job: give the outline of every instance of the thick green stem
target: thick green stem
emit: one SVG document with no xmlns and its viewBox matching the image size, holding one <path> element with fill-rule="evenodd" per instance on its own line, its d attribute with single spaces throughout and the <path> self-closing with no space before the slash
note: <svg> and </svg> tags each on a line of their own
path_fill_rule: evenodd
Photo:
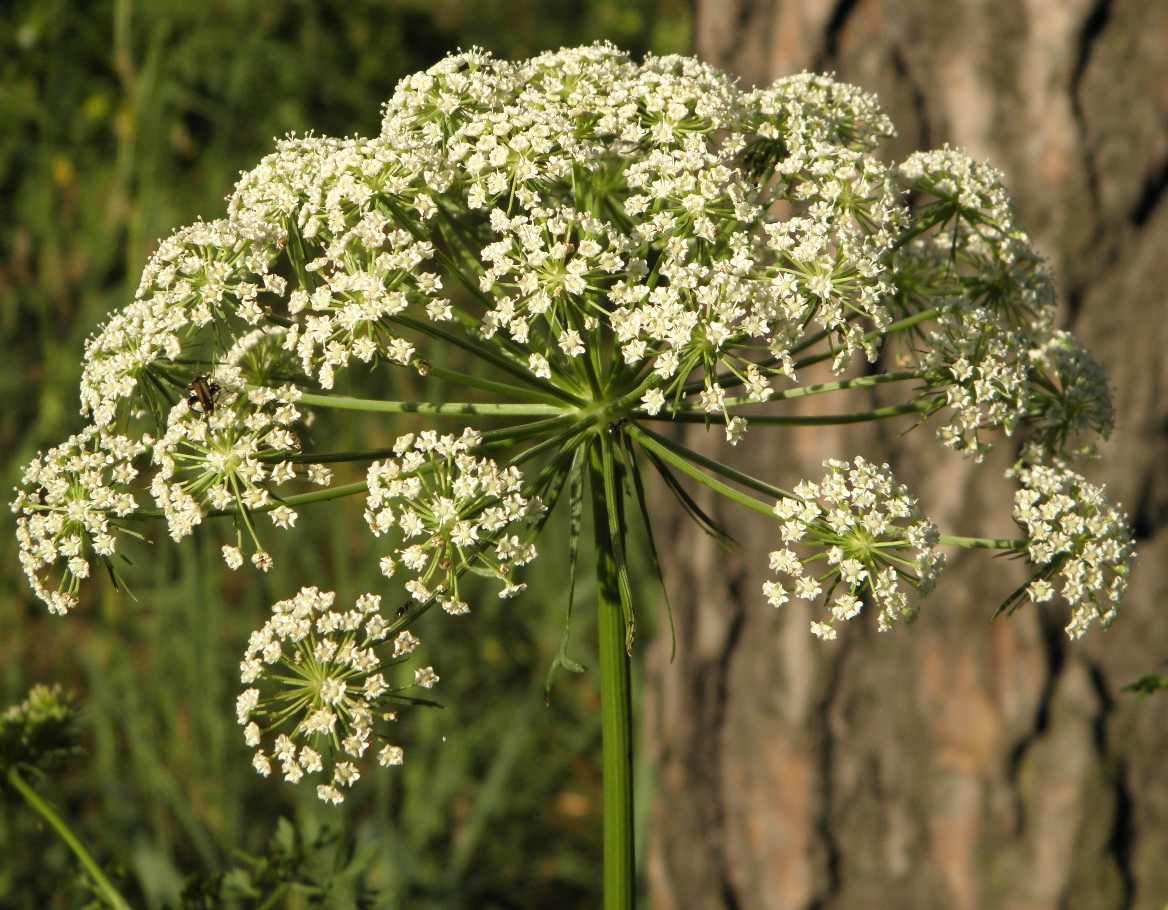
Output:
<svg viewBox="0 0 1168 910">
<path fill-rule="evenodd" d="M 131 910 L 130 906 L 105 875 L 94 857 L 47 801 L 42 798 L 21 776 L 15 764 L 8 769 L 7 779 L 10 785 L 23 797 L 30 807 L 52 827 L 77 858 L 88 874 L 97 892 L 106 903 L 117 910 Z"/>
<path fill-rule="evenodd" d="M 597 568 L 597 591 L 599 618 L 599 648 L 601 691 L 603 764 L 604 889 L 604 910 L 633 910 L 635 903 L 635 869 L 634 846 L 632 725 L 630 659 L 626 646 L 626 626 L 621 602 L 615 544 L 612 538 L 606 498 L 606 481 L 599 445 L 593 445 L 590 461 Z"/>
</svg>

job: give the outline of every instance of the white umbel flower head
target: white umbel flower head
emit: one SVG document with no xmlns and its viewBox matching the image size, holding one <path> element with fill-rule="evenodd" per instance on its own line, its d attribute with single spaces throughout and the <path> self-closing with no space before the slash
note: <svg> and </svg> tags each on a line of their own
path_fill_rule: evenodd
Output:
<svg viewBox="0 0 1168 910">
<path fill-rule="evenodd" d="M 51 612 L 62 615 L 77 604 L 80 582 L 91 575 L 91 559 L 109 561 L 116 551 L 118 533 L 131 533 L 117 519 L 128 517 L 139 508 L 130 486 L 138 475 L 137 461 L 148 451 L 148 444 L 90 427 L 44 454 L 39 454 L 25 469 L 11 510 L 17 514 L 17 534 L 20 562 L 36 595 L 47 604 Z"/>
<path fill-rule="evenodd" d="M 503 581 L 505 596 L 514 596 L 525 587 L 513 581 L 514 570 L 535 558 L 535 547 L 525 541 L 545 510 L 539 498 L 523 496 L 523 478 L 518 468 L 501 468 L 492 460 L 473 456 L 482 439 L 477 432 L 468 428 L 461 436 L 443 435 L 430 431 L 400 437 L 393 446 L 398 458 L 375 462 L 368 469 L 368 495 L 365 518 L 376 537 L 393 531 L 400 539 L 399 545 L 383 563 L 383 570 L 391 576 L 402 564 L 416 576 L 407 587 L 419 602 L 434 596 L 450 614 L 463 614 L 470 608 L 459 597 L 459 577 L 468 570 L 491 575 Z"/>
<path fill-rule="evenodd" d="M 403 703 L 397 696 L 406 689 L 431 688 L 439 679 L 431 667 L 415 670 L 412 681 L 393 686 L 384 674 L 407 660 L 421 642 L 404 628 L 393 638 L 389 637 L 404 620 L 389 622 L 380 615 L 381 597 L 363 594 L 349 611 L 334 609 L 335 594 L 306 586 L 293 598 L 274 604 L 272 617 L 252 635 L 241 665 L 241 681 L 249 687 L 237 699 L 237 720 L 244 728 L 245 742 L 255 750 L 254 767 L 266 776 L 276 761 L 286 781 L 297 783 L 308 774 L 322 774 L 329 780 L 316 788 L 321 799 L 335 803 L 343 800 L 342 787 L 351 787 L 361 775 L 356 763 L 381 736 L 374 731 L 377 722 L 397 719 L 392 709 Z M 401 749 L 386 744 L 378 752 L 381 764 L 401 764 Z"/>
<path fill-rule="evenodd" d="M 857 456 L 854 464 L 833 460 L 823 462 L 830 471 L 820 483 L 803 482 L 795 488 L 795 496 L 777 501 L 774 511 L 781 522 L 781 533 L 786 545 L 770 554 L 770 569 L 787 578 L 787 583 L 768 581 L 763 588 L 769 603 L 778 607 L 793 597 L 815 602 L 823 594 L 832 617 L 826 622 L 813 622 L 811 631 L 821 638 L 836 638 L 835 622 L 851 620 L 861 612 L 863 596 L 870 597 L 879 610 L 878 627 L 885 632 L 899 617 L 911 621 L 916 613 L 905 589 L 915 589 L 922 597 L 932 591 L 944 557 L 934 549 L 939 537 L 936 527 L 922 515 L 914 498 L 892 477 L 887 465 L 876 466 Z"/>
<path fill-rule="evenodd" d="M 1096 619 L 1106 628 L 1116 617 L 1118 603 L 1126 589 L 1134 555 L 1131 527 L 1125 514 L 1110 501 L 1101 489 L 1070 470 L 1033 465 L 1018 473 L 1023 486 L 1015 496 L 1014 518 L 1028 533 L 1027 553 L 1038 571 L 1027 590 L 1034 602 L 1049 600 L 1056 590 L 1072 607 L 1072 618 L 1065 630 L 1071 638 L 1079 638 Z"/>
</svg>

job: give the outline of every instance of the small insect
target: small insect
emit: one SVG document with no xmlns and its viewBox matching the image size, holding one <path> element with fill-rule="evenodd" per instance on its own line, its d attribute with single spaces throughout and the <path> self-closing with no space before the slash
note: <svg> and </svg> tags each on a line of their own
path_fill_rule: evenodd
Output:
<svg viewBox="0 0 1168 910">
<path fill-rule="evenodd" d="M 397 609 L 395 618 L 400 620 L 408 614 L 410 610 L 410 604 L 408 601 L 404 603 Z"/>
<path fill-rule="evenodd" d="M 197 374 L 188 385 L 189 394 L 187 400 L 188 406 L 193 410 L 206 415 L 214 414 L 215 401 L 221 390 L 219 385 L 207 374 Z"/>
</svg>

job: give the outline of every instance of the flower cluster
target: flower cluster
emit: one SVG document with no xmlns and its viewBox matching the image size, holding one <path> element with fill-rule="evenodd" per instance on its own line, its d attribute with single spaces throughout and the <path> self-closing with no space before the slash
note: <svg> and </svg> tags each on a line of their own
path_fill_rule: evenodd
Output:
<svg viewBox="0 0 1168 910">
<path fill-rule="evenodd" d="M 929 336 L 920 355 L 919 366 L 925 373 L 926 385 L 919 398 L 928 404 L 926 415 L 947 406 L 954 413 L 950 422 L 938 430 L 938 436 L 945 445 L 980 461 L 991 446 L 980 432 L 989 429 L 1000 429 L 1010 436 L 1027 412 L 1030 395 L 1028 347 L 1023 339 L 990 310 L 963 300 L 947 300 L 941 305 L 936 328 Z"/>
<path fill-rule="evenodd" d="M 490 306 L 480 322 L 487 337 L 502 329 L 523 348 L 534 378 L 573 377 L 572 360 L 601 345 L 608 329 L 625 363 L 648 373 L 639 394 L 650 412 L 686 385 L 695 369 L 701 372 L 708 411 L 722 410 L 720 371 L 751 380 L 752 400 L 765 400 L 766 377 L 752 360 L 759 347 L 770 350 L 777 373 L 792 374 L 791 352 L 812 324 L 837 339 L 835 367 L 842 370 L 858 348 L 874 358 L 878 346 L 867 330 L 889 323 L 879 299 L 891 290 L 880 278 L 901 210 L 895 177 L 867 153 L 892 127 L 871 96 L 822 76 L 791 78 L 754 94 L 741 93 L 724 73 L 687 58 L 651 58 L 638 67 L 608 46 L 596 45 L 509 65 L 475 52 L 454 57 L 404 81 L 387 107 L 381 140 L 409 150 L 442 147 L 443 156 L 425 176 L 428 187 L 484 213 L 489 230 L 477 252 L 478 283 Z M 585 171 L 606 175 L 605 222 L 594 215 L 596 196 L 573 199 L 576 186 L 566 176 Z M 781 220 L 769 212 L 781 201 L 799 216 Z"/>
<path fill-rule="evenodd" d="M 115 422 L 121 404 L 134 401 L 135 393 L 157 413 L 157 390 L 172 383 L 172 368 L 186 350 L 198 343 L 200 328 L 230 324 L 235 319 L 253 327 L 264 319 L 265 311 L 258 301 L 262 292 L 279 293 L 285 288 L 286 280 L 268 270 L 279 249 L 247 237 L 236 220 L 224 219 L 209 223 L 200 222 L 182 229 L 163 242 L 147 264 L 134 303 L 114 315 L 87 344 L 81 391 L 82 412 L 91 415 L 96 426 L 103 427 Z"/>
<path fill-rule="evenodd" d="M 376 537 L 397 527 L 403 539 L 400 547 L 380 560 L 383 573 L 392 578 L 400 564 L 416 576 L 405 584 L 412 597 L 423 604 L 435 597 L 449 614 L 467 613 L 469 606 L 459 598 L 459 577 L 468 570 L 492 576 L 504 582 L 500 597 L 512 597 L 526 587 L 514 581 L 514 569 L 535 559 L 535 548 L 515 531 L 516 526 L 534 524 L 545 511 L 540 499 L 522 496 L 523 478 L 517 467 L 502 469 L 492 460 L 474 457 L 473 451 L 481 444 L 481 435 L 469 428 L 458 437 L 428 431 L 399 438 L 393 447 L 397 458 L 373 463 L 369 469 L 365 518 Z"/>
<path fill-rule="evenodd" d="M 927 307 L 929 297 L 960 296 L 1003 316 L 1011 325 L 1042 333 L 1048 330 L 1053 318 L 1053 288 L 1049 275 L 1019 224 L 1010 199 L 997 170 L 949 147 L 939 150 L 916 152 L 897 168 L 898 183 L 916 199 L 906 234 L 898 242 L 903 255 L 898 270 L 906 279 L 909 295 Z"/>
<path fill-rule="evenodd" d="M 829 459 L 823 463 L 830 471 L 820 483 L 803 482 L 795 488 L 795 497 L 778 500 L 774 508 L 786 546 L 770 553 L 770 569 L 788 577 L 791 587 L 773 581 L 763 584 L 768 601 L 777 608 L 792 596 L 812 602 L 826 591 L 825 600 L 830 600 L 837 587 L 843 590 L 830 604 L 831 617 L 827 622 L 813 621 L 811 631 L 822 639 L 835 639 L 834 622 L 850 620 L 861 612 L 862 597 L 868 595 L 879 609 L 879 629 L 888 630 L 899 616 L 911 621 L 915 614 L 904 587 L 913 588 L 923 597 L 932 591 L 944 557 L 934 549 L 939 537 L 936 527 L 921 514 L 915 499 L 893 478 L 886 465 L 877 467 L 858 456 L 853 464 Z M 791 544 L 814 550 L 813 555 L 800 557 Z M 814 564 L 823 562 L 825 571 L 817 575 Z"/>
<path fill-rule="evenodd" d="M 1015 496 L 1014 519 L 1027 530 L 1029 559 L 1039 570 L 1027 589 L 1032 602 L 1047 602 L 1057 590 L 1074 610 L 1066 631 L 1071 638 L 1079 638 L 1097 618 L 1105 628 L 1115 619 L 1117 604 L 1127 587 L 1134 551 L 1130 526 L 1125 515 L 1111 503 L 1101 489 L 1070 470 L 1031 465 L 1018 474 L 1023 486 Z"/>
<path fill-rule="evenodd" d="M 557 347 L 564 357 L 574 357 L 583 352 L 579 331 L 575 328 L 572 302 L 583 297 L 588 289 L 597 287 L 608 276 L 627 269 L 623 256 L 630 242 L 595 217 L 562 206 L 555 210 L 539 210 L 509 218 L 498 208 L 491 212 L 491 226 L 500 239 L 482 249 L 482 261 L 490 264 L 480 280 L 480 288 L 491 295 L 493 306 L 483 317 L 482 332 L 487 339 L 502 328 L 517 344 L 529 344 L 532 320 L 540 316 L 559 329 Z M 543 359 L 543 369 L 533 362 L 533 373 L 550 379 L 545 352 L 531 355 Z M 598 307 L 593 319 L 604 313 Z"/>
<path fill-rule="evenodd" d="M 274 604 L 271 618 L 252 635 L 241 666 L 241 679 L 248 687 L 237 699 L 237 720 L 244 728 L 245 741 L 254 751 L 253 765 L 260 774 L 268 777 L 276 761 L 286 781 L 296 784 L 307 775 L 318 774 L 326 781 L 316 786 L 319 798 L 335 804 L 345 799 L 341 787 L 349 788 L 362 776 L 357 762 L 371 747 L 376 724 L 397 719 L 391 708 L 403 703 L 399 693 L 414 688 L 430 689 L 439 679 L 431 668 L 416 669 L 411 682 L 399 686 L 386 679 L 385 672 L 406 661 L 421 642 L 406 629 L 389 638 L 401 621 L 392 623 L 381 617 L 379 596 L 364 593 L 347 612 L 334 609 L 335 594 L 306 586 L 293 598 Z M 376 750 L 376 762 L 386 767 L 403 763 L 403 749 L 386 742 Z M 251 684 L 259 682 L 274 690 L 269 696 Z"/>
<path fill-rule="evenodd" d="M 285 504 L 274 505 L 273 488 L 303 475 L 316 484 L 328 485 L 332 473 L 321 464 L 299 469 L 285 456 L 299 452 L 299 443 L 291 427 L 301 416 L 296 404 L 301 393 L 293 387 L 252 389 L 240 394 L 237 368 L 226 367 L 215 375 L 215 400 L 208 405 L 183 399 L 171 409 L 166 433 L 153 444 L 153 460 L 158 469 L 152 479 L 150 491 L 166 518 L 171 537 L 177 541 L 189 535 L 210 509 L 235 513 L 240 537 L 246 528 L 256 547 L 252 560 L 261 570 L 271 568 L 271 558 L 259 543 L 253 521 L 254 512 L 266 510 L 276 526 L 290 529 L 298 514 Z M 224 547 L 224 558 L 233 569 L 240 565 L 243 557 L 238 546 Z"/>
<path fill-rule="evenodd" d="M 726 412 L 770 397 L 774 379 L 796 377 L 796 354 L 818 347 L 841 372 L 857 352 L 874 361 L 893 318 L 926 311 L 942 296 L 960 297 L 998 317 L 998 345 L 1044 345 L 1052 311 L 1049 281 L 1017 222 L 997 172 L 953 150 L 917 154 L 892 169 L 870 154 L 893 127 L 873 97 L 825 76 L 799 75 L 744 93 L 723 72 L 684 57 L 650 58 L 639 66 L 610 46 L 595 44 L 508 64 L 476 50 L 453 56 L 399 84 L 376 139 L 290 138 L 239 182 L 226 219 L 180 230 L 153 256 L 133 305 L 114 317 L 91 342 L 81 401 L 99 426 L 137 406 L 165 414 L 174 365 L 197 348 L 259 327 L 278 328 L 288 369 L 328 390 L 353 362 L 424 367 L 416 335 L 449 331 L 438 324 L 457 324 L 498 349 L 495 354 L 530 387 L 586 396 L 592 391 L 583 355 L 615 348 L 627 369 L 628 392 L 652 416 L 696 393 L 705 412 L 725 415 L 730 440 L 740 439 L 749 417 Z M 974 391 L 949 402 L 960 414 L 945 441 L 979 454 L 976 429 L 1026 392 L 1014 375 L 991 403 Z M 442 292 L 451 281 L 477 291 L 478 310 Z M 953 336 L 953 313 L 942 313 L 937 336 L 959 347 L 978 342 Z M 1001 384 L 996 376 L 969 379 L 983 390 Z M 921 394 L 932 403 L 940 390 L 930 385 Z"/>
<path fill-rule="evenodd" d="M 1094 437 L 1108 438 L 1114 425 L 1114 413 L 1108 380 L 1104 370 L 1080 342 L 1067 332 L 1055 331 L 1045 343 L 1030 352 L 1031 406 L 1027 421 L 1032 433 L 1023 452 L 1023 461 L 1033 463 L 1049 459 L 1061 463 L 1077 458 L 1092 457 L 1095 453 Z"/>
<path fill-rule="evenodd" d="M 148 451 L 147 443 L 104 432 L 93 426 L 33 460 L 26 468 L 12 510 L 18 514 L 17 529 L 20 562 L 36 595 L 56 614 L 63 614 L 77 604 L 79 583 L 90 576 L 93 557 L 107 561 L 116 551 L 118 533 L 134 533 L 112 519 L 124 518 L 139 509 L 135 497 L 127 488 L 139 473 L 134 462 Z"/>
</svg>

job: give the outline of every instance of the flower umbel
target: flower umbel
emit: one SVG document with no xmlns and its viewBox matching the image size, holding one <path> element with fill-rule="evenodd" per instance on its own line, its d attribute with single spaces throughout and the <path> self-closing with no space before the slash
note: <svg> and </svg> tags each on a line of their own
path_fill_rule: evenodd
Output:
<svg viewBox="0 0 1168 910">
<path fill-rule="evenodd" d="M 238 539 L 221 550 L 229 568 L 243 566 L 245 537 L 258 569 L 272 564 L 256 533 L 257 515 L 290 528 L 303 505 L 365 495 L 365 522 L 388 543 L 379 567 L 413 598 L 388 620 L 373 593 L 345 611 L 315 586 L 277 604 L 246 650 L 237 712 L 259 773 L 316 781 L 323 801 L 342 802 L 370 751 L 386 766 L 404 757 L 381 733 L 407 688 L 430 688 L 438 677 L 426 666 L 409 681 L 390 678 L 419 643 L 405 628 L 436 602 L 453 615 L 468 611 L 459 582 L 465 572 L 489 575 L 512 597 L 547 510 L 567 500 L 570 591 L 583 527 L 593 531 L 604 742 L 605 893 L 615 907 L 635 905 L 630 658 L 637 628 L 629 528 L 653 522 L 642 469 L 655 468 L 689 514 L 718 536 L 729 536 L 678 476 L 779 521 L 783 544 L 770 555 L 769 602 L 823 599 L 830 614 L 811 631 L 826 640 L 870 602 L 882 631 L 917 612 L 909 597 L 931 591 L 942 563 L 937 543 L 1028 554 L 1039 571 L 1020 596 L 1043 601 L 1058 584 L 1075 611 L 1068 632 L 1113 619 L 1132 557 L 1129 526 L 1100 491 L 1064 467 L 1111 427 L 1111 404 L 1100 368 L 1071 337 L 1056 331 L 1052 281 L 1022 228 L 997 171 L 952 148 L 914 154 L 898 166 L 873 153 L 894 128 L 874 97 L 826 76 L 802 74 L 747 92 L 725 73 L 691 58 L 650 56 L 639 63 L 603 43 L 510 63 L 473 49 L 401 80 L 374 138 L 289 137 L 239 182 L 224 218 L 180 229 L 151 256 L 135 298 L 88 341 L 80 404 L 92 427 L 31 465 L 16 504 L 22 561 L 36 592 L 57 613 L 73 607 L 93 554 L 107 560 L 127 520 L 162 516 L 177 542 L 214 517 L 231 516 Z M 1029 541 L 943 537 L 885 465 L 829 460 L 824 480 L 784 490 L 692 446 L 692 436 L 651 430 L 659 422 L 717 425 L 732 445 L 751 444 L 770 428 L 926 417 L 950 410 L 940 441 L 979 460 L 998 432 L 1023 442 L 1016 516 Z M 303 432 L 299 408 L 363 417 L 364 449 L 337 451 L 349 433 Z M 363 479 L 334 485 L 324 464 L 357 465 Z M 793 400 L 843 392 L 842 405 L 800 410 Z M 568 629 L 552 668 L 584 669 L 567 654 Z M 452 420 L 466 431 L 418 430 L 418 422 Z M 290 483 L 303 473 L 326 488 L 300 494 Z M 876 395 L 872 410 L 854 412 L 855 393 Z M 149 490 L 158 509 L 139 508 L 137 495 Z M 820 365 L 832 375 L 800 385 Z"/>
<path fill-rule="evenodd" d="M 1090 458 L 1096 454 L 1095 436 L 1107 440 L 1114 425 L 1114 413 L 1108 379 L 1102 367 L 1082 344 L 1069 333 L 1057 330 L 1041 346 L 1030 352 L 1031 372 L 1031 412 L 1027 421 L 1032 429 L 1032 436 L 1023 451 L 1023 460 L 1032 463 L 1045 459 L 1060 464 L 1079 458 Z"/>
<path fill-rule="evenodd" d="M 406 584 L 415 601 L 427 602 L 433 595 L 449 614 L 467 613 L 469 606 L 459 598 L 459 577 L 468 570 L 490 575 L 504 582 L 500 597 L 512 597 L 526 587 L 514 581 L 514 569 L 533 560 L 537 552 L 515 532 L 535 523 L 545 511 L 540 499 L 523 497 L 523 476 L 517 467 L 502 469 L 493 460 L 474 457 L 473 451 L 481 444 L 481 435 L 469 428 L 458 437 L 427 431 L 398 438 L 393 447 L 398 459 L 374 462 L 368 470 L 368 495 L 365 518 L 376 537 L 397 526 L 403 539 L 400 547 L 380 561 L 384 575 L 394 576 L 400 563 L 416 577 Z"/>
<path fill-rule="evenodd" d="M 301 393 L 293 387 L 257 388 L 241 393 L 234 388 L 241 384 L 234 368 L 220 373 L 221 395 L 210 415 L 191 408 L 187 401 L 180 401 L 170 412 L 166 433 L 154 445 L 153 460 L 159 469 L 151 483 L 151 493 L 166 517 L 171 537 L 177 541 L 191 533 L 210 509 L 234 512 L 240 538 L 245 529 L 256 547 L 253 561 L 259 568 L 267 570 L 272 562 L 260 543 L 253 520 L 253 513 L 266 510 L 277 527 L 292 528 L 298 513 L 277 498 L 274 489 L 302 476 L 326 485 L 332 475 L 323 466 L 311 465 L 304 469 L 287 458 L 299 452 L 300 444 L 291 426 L 302 417 L 296 405 Z M 226 555 L 228 566 L 237 567 L 238 546 Z"/>
<path fill-rule="evenodd" d="M 889 630 L 897 618 L 915 619 L 916 608 L 910 605 L 905 588 L 915 589 L 923 597 L 932 591 L 944 557 L 934 549 L 939 537 L 936 527 L 921 515 L 916 500 L 892 477 L 887 465 L 876 466 L 857 456 L 853 465 L 832 459 L 823 463 L 830 471 L 819 484 L 804 482 L 795 488 L 795 496 L 779 500 L 773 510 L 782 522 L 782 535 L 788 546 L 770 553 L 770 568 L 790 578 L 790 589 L 777 581 L 764 583 L 764 592 L 772 606 L 780 606 L 792 596 L 812 602 L 823 593 L 830 604 L 831 619 L 812 622 L 812 631 L 821 638 L 834 639 L 837 634 L 833 623 L 852 619 L 860 613 L 864 595 L 871 598 L 879 610 L 878 624 L 881 631 Z M 800 557 L 790 544 L 802 544 L 804 549 L 815 549 L 813 555 Z M 843 589 L 832 601 L 836 588 Z M 814 564 L 824 563 L 822 572 Z"/>
<path fill-rule="evenodd" d="M 1000 429 L 1010 436 L 1025 415 L 1031 394 L 1028 371 L 1030 365 L 1026 342 L 991 311 L 959 299 L 945 301 L 939 306 L 938 327 L 928 338 L 919 363 L 926 376 L 926 386 L 919 399 L 928 402 L 927 414 L 945 407 L 952 409 L 953 417 L 937 434 L 943 444 L 980 461 L 992 445 L 981 435 L 984 430 Z"/>
<path fill-rule="evenodd" d="M 1125 514 L 1110 502 L 1101 489 L 1070 470 L 1038 466 L 1023 469 L 1018 475 L 1024 487 L 1015 495 L 1014 517 L 1028 532 L 1027 553 L 1038 571 L 1026 590 L 1034 603 L 1049 600 L 1057 590 L 1074 610 L 1066 631 L 1071 638 L 1079 638 L 1097 618 L 1105 628 L 1116 618 L 1118 603 L 1127 587 L 1134 551 L 1130 526 Z"/>
<path fill-rule="evenodd" d="M 430 688 L 439 680 L 430 667 L 415 670 L 413 682 L 398 686 L 386 679 L 385 672 L 407 660 L 420 642 L 406 629 L 389 639 L 396 625 L 382 618 L 378 595 L 360 595 L 352 610 L 334 610 L 335 594 L 306 586 L 293 598 L 274 604 L 272 617 L 252 636 L 241 666 L 241 680 L 248 685 L 259 682 L 268 692 L 252 686 L 237 699 L 237 717 L 249 746 L 254 747 L 253 765 L 260 774 L 268 777 L 276 760 L 286 781 L 296 783 L 309 774 L 322 775 L 316 792 L 323 801 L 338 803 L 345 799 L 341 787 L 349 788 L 361 777 L 358 761 L 373 746 L 378 764 L 389 766 L 402 763 L 402 748 L 383 741 L 378 748 L 376 728 L 396 719 L 395 708 L 405 703 L 398 695 L 411 688 Z"/>
<path fill-rule="evenodd" d="M 79 583 L 90 576 L 93 557 L 109 562 L 116 550 L 119 532 L 139 536 L 114 519 L 126 518 L 138 509 L 138 503 L 128 488 L 139 472 L 134 462 L 148 451 L 148 442 L 108 433 L 93 426 L 37 458 L 23 471 L 23 485 L 11 507 L 18 514 L 17 529 L 20 562 L 33 589 L 53 613 L 63 614 L 76 605 Z M 55 568 L 59 574 L 55 582 L 51 576 Z"/>
</svg>

